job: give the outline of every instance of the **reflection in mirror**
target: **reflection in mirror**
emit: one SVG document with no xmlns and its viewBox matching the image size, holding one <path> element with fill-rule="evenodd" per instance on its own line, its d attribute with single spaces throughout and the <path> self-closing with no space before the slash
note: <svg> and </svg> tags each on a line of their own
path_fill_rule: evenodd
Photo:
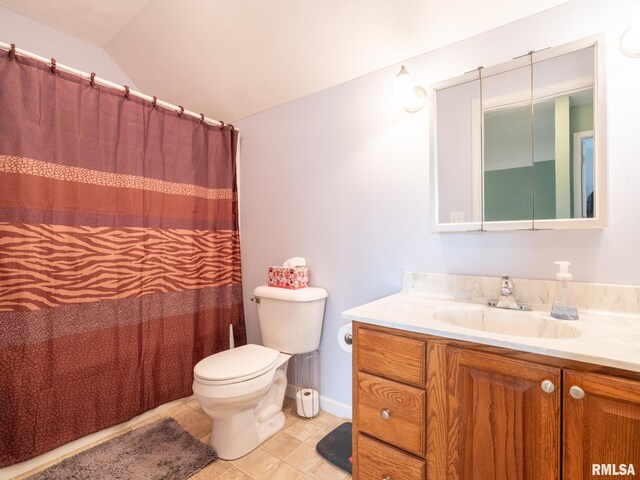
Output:
<svg viewBox="0 0 640 480">
<path fill-rule="evenodd" d="M 594 48 L 590 47 L 533 64 L 533 90 L 526 86 L 522 67 L 486 79 L 483 84 L 485 95 L 483 99 L 484 168 L 484 183 L 485 221 L 539 220 L 550 219 L 591 218 L 594 213 L 593 161 L 594 97 Z M 500 88 L 493 88 L 497 78 L 502 76 Z"/>
<path fill-rule="evenodd" d="M 518 68 L 483 78 L 483 92 L 482 105 L 484 149 L 483 166 L 484 192 L 484 221 L 531 220 L 533 212 L 532 151 L 531 80 L 531 65 Z"/>
<path fill-rule="evenodd" d="M 570 228 L 599 228 L 606 225 L 607 211 L 606 127 L 605 116 L 603 49 L 596 36 L 518 57 L 505 63 L 441 82 L 435 86 L 435 108 L 432 112 L 431 168 L 434 229 L 440 231 Z"/>
<path fill-rule="evenodd" d="M 593 159 L 594 129 L 594 93 L 595 47 L 589 47 L 542 61 L 534 64 L 534 157 L 535 161 L 534 180 L 536 190 L 534 219 L 546 219 L 592 218 L 594 214 L 594 166 Z"/>
<path fill-rule="evenodd" d="M 473 124 L 478 124 L 479 119 L 472 107 L 480 101 L 480 80 L 473 80 L 438 90 L 436 99 L 437 105 L 436 115 L 437 129 L 436 135 L 437 153 L 438 218 L 444 223 L 462 223 L 477 222 L 477 229 L 480 229 L 481 215 L 479 183 L 479 170 L 473 168 L 473 161 L 479 157 L 479 149 L 480 139 Z"/>
</svg>

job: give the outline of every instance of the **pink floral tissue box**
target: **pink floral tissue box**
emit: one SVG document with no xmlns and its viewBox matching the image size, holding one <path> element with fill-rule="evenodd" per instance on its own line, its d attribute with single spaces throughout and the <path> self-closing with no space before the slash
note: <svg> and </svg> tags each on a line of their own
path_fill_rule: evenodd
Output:
<svg viewBox="0 0 640 480">
<path fill-rule="evenodd" d="M 297 289 L 307 287 L 309 286 L 310 271 L 308 266 L 299 266 L 292 268 L 274 266 L 270 266 L 268 269 L 268 286 L 292 289 Z"/>
</svg>

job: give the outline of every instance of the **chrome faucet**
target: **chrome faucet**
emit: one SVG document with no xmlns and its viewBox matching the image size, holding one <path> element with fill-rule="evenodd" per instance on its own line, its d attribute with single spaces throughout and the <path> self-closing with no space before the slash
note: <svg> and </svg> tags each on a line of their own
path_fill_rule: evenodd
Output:
<svg viewBox="0 0 640 480">
<path fill-rule="evenodd" d="M 531 311 L 531 304 L 519 303 L 515 297 L 515 291 L 512 279 L 507 275 L 501 275 L 500 297 L 496 300 L 489 300 L 487 303 L 488 306 L 499 308 L 527 311 Z"/>
</svg>

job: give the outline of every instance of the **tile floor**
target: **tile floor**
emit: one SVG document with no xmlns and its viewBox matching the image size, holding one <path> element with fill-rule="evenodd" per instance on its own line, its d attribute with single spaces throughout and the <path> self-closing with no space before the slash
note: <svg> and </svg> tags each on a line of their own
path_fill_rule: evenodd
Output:
<svg viewBox="0 0 640 480">
<path fill-rule="evenodd" d="M 282 430 L 246 456 L 233 461 L 217 460 L 192 477 L 191 480 L 296 480 L 303 479 L 326 480 L 340 480 L 351 478 L 348 474 L 332 465 L 319 456 L 315 449 L 317 442 L 333 429 L 347 420 L 339 418 L 322 411 L 313 419 L 300 418 L 295 413 L 295 404 L 292 398 L 285 397 L 284 411 L 286 422 Z M 154 421 L 164 416 L 172 417 L 187 431 L 208 444 L 211 428 L 211 420 L 202 410 L 195 399 L 188 399 L 181 403 L 136 423 L 124 427 L 109 436 L 82 448 L 53 459 L 15 478 L 21 479 L 50 466 L 78 452 L 126 431 Z"/>
</svg>

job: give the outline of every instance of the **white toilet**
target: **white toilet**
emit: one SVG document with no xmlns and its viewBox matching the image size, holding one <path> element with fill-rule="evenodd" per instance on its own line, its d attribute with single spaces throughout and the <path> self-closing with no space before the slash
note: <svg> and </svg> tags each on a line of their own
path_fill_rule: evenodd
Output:
<svg viewBox="0 0 640 480">
<path fill-rule="evenodd" d="M 245 455 L 281 429 L 285 421 L 282 406 L 287 384 L 286 372 L 289 358 L 294 354 L 310 352 L 318 348 L 321 335 L 325 301 L 328 294 L 323 288 L 310 287 L 294 290 L 259 285 L 253 292 L 264 346 L 250 344 L 215 354 L 205 358 L 195 365 L 193 388 L 194 396 L 204 410 L 213 420 L 211 444 L 221 459 L 232 460 Z"/>
</svg>

